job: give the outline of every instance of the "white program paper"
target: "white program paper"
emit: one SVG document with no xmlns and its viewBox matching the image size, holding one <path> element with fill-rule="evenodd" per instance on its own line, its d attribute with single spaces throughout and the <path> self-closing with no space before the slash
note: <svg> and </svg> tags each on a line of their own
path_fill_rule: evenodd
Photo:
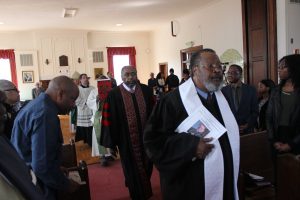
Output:
<svg viewBox="0 0 300 200">
<path fill-rule="evenodd" d="M 227 131 L 225 127 L 202 105 L 200 105 L 197 109 L 180 124 L 175 131 L 179 133 L 188 133 L 197 136 L 201 138 L 213 138 L 213 139 L 212 143 L 216 141 L 222 135 Z"/>
</svg>

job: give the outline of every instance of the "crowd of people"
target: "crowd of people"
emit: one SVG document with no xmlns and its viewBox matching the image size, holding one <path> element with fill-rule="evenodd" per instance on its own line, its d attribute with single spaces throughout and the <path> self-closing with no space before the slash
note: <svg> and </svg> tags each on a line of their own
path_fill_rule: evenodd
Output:
<svg viewBox="0 0 300 200">
<path fill-rule="evenodd" d="M 42 90 L 39 83 L 32 91 L 33 101 L 20 102 L 19 89 L 9 80 L 0 80 L 0 144 L 2 152 L 0 156 L 0 185 L 1 197 L 8 199 L 56 199 L 60 190 L 71 194 L 79 188 L 79 184 L 68 178 L 61 164 L 61 152 L 63 141 L 58 114 L 70 114 L 76 141 L 83 141 L 92 147 L 92 156 L 99 156 L 101 165 L 107 168 L 119 155 L 121 162 L 126 185 L 132 200 L 148 200 L 153 194 L 150 180 L 154 163 L 159 172 L 163 199 L 239 199 L 237 187 L 239 168 L 239 136 L 245 134 L 250 134 L 256 131 L 268 130 L 273 156 L 287 152 L 296 154 L 300 154 L 300 106 L 298 102 L 300 95 L 300 55 L 289 55 L 280 59 L 278 69 L 280 81 L 279 86 L 269 79 L 261 80 L 256 88 L 243 82 L 243 68 L 236 64 L 231 64 L 225 75 L 229 83 L 224 83 L 224 75 L 220 59 L 213 49 L 203 49 L 194 53 L 191 57 L 189 69 L 183 69 L 181 82 L 172 67 L 166 79 L 163 72 L 159 72 L 156 77 L 152 72 L 147 85 L 139 83 L 136 66 L 124 66 L 121 71 L 122 84 L 117 85 L 112 73 L 97 76 L 98 81 L 109 81 L 106 98 L 99 98 L 99 89 L 90 85 L 88 75 L 75 72 L 72 77 L 60 76 L 53 78 L 46 90 Z M 193 122 L 195 114 L 199 109 L 202 114 L 197 121 Z M 194 134 L 189 131 L 192 126 L 197 133 L 205 130 L 205 134 Z"/>
</svg>

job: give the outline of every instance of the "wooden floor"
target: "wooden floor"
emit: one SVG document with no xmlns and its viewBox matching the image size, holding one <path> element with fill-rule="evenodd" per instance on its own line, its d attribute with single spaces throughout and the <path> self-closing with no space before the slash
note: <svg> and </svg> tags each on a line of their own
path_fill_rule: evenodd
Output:
<svg viewBox="0 0 300 200">
<path fill-rule="evenodd" d="M 99 163 L 99 157 L 92 157 L 91 154 L 91 147 L 87 144 L 82 141 L 80 141 L 75 143 L 76 149 L 77 158 L 77 162 L 81 161 L 79 160 L 83 160 L 88 164 L 92 164 Z M 60 118 L 61 128 L 63 135 L 64 140 L 64 144 L 68 144 L 70 141 L 70 139 L 75 138 L 75 133 L 72 133 L 70 127 L 69 116 L 67 115 L 60 115 L 59 118 Z"/>
</svg>

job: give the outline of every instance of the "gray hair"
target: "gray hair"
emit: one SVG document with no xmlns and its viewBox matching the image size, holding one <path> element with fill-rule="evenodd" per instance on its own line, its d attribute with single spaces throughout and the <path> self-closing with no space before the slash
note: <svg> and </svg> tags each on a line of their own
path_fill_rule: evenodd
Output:
<svg viewBox="0 0 300 200">
<path fill-rule="evenodd" d="M 134 72 L 137 72 L 136 67 L 132 65 L 126 65 L 128 66 L 124 66 L 121 70 L 121 77 L 125 76 L 124 75 L 124 70 L 128 68 L 132 68 L 136 71 Z"/>
<path fill-rule="evenodd" d="M 191 73 L 192 77 L 194 75 L 193 72 L 193 68 L 196 67 L 197 67 L 201 60 L 202 59 L 201 54 L 207 52 L 216 54 L 216 53 L 213 49 L 207 48 L 199 50 L 197 52 L 193 53 L 190 60 L 190 65 Z"/>
</svg>

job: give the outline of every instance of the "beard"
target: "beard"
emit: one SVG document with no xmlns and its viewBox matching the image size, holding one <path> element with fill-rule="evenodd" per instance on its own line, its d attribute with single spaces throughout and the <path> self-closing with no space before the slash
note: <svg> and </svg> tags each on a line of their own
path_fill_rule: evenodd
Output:
<svg viewBox="0 0 300 200">
<path fill-rule="evenodd" d="M 214 92 L 220 90 L 223 86 L 223 80 L 219 83 L 221 84 L 216 84 L 212 82 L 208 81 L 205 81 L 204 84 L 206 88 L 209 92 Z"/>
<path fill-rule="evenodd" d="M 203 81 L 204 85 L 209 92 L 214 92 L 220 90 L 223 86 L 223 76 L 217 76 L 209 78 L 208 79 Z"/>
<path fill-rule="evenodd" d="M 131 81 L 133 82 L 125 82 L 125 85 L 132 89 L 136 84 L 136 81 Z"/>
</svg>

